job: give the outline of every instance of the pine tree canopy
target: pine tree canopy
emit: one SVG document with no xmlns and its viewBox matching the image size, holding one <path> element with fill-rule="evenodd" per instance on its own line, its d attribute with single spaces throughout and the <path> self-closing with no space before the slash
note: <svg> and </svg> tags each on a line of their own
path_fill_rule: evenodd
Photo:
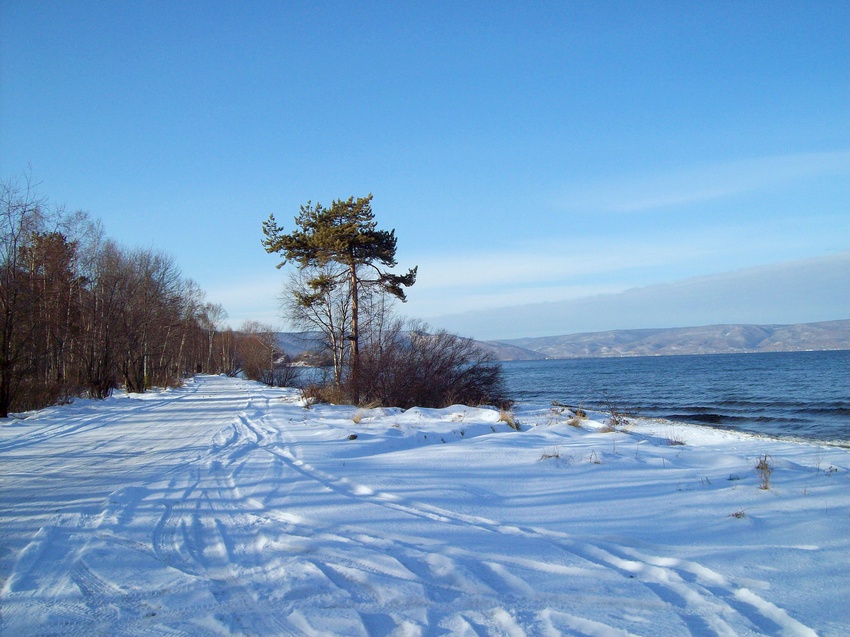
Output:
<svg viewBox="0 0 850 637">
<path fill-rule="evenodd" d="M 397 265 L 395 257 L 397 241 L 394 231 L 378 230 L 371 207 L 372 195 L 364 197 L 333 201 L 330 207 L 324 208 L 320 203 L 301 205 L 300 214 L 295 218 L 296 230 L 287 234 L 278 226 L 273 214 L 263 225 L 264 240 L 263 245 L 267 252 L 280 254 L 283 258 L 278 268 L 292 262 L 302 269 L 313 266 L 321 268 L 332 263 L 337 263 L 356 270 L 359 266 L 369 266 L 375 270 L 377 278 L 366 282 L 378 284 L 388 292 L 403 301 L 407 299 L 403 289 L 415 283 L 417 268 L 410 269 L 405 275 L 396 275 L 382 270 L 378 266 L 391 268 Z"/>
</svg>

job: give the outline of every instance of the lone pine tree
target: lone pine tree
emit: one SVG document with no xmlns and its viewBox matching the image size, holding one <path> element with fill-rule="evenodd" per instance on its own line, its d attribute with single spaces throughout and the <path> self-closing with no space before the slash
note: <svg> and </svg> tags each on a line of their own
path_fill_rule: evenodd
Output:
<svg viewBox="0 0 850 637">
<path fill-rule="evenodd" d="M 351 306 L 350 331 L 347 337 L 351 345 L 350 368 L 350 390 L 352 402 L 358 403 L 360 398 L 359 301 L 363 286 L 374 286 L 405 302 L 405 288 L 415 284 L 417 268 L 412 268 L 404 275 L 396 275 L 386 269 L 396 267 L 396 240 L 395 231 L 378 230 L 371 207 L 372 193 L 365 197 L 334 200 L 329 208 L 310 202 L 300 207 L 300 213 L 295 219 L 296 229 L 286 234 L 272 215 L 263 224 L 263 246 L 268 253 L 277 253 L 283 257 L 278 269 L 291 262 L 303 271 L 314 267 L 319 274 L 307 282 L 310 289 L 316 291 L 326 289 L 330 285 L 347 285 Z M 298 295 L 297 302 L 305 306 L 321 302 L 322 295 L 318 293 L 303 293 Z M 338 274 L 329 274 L 327 266 L 333 264 L 343 266 Z"/>
</svg>

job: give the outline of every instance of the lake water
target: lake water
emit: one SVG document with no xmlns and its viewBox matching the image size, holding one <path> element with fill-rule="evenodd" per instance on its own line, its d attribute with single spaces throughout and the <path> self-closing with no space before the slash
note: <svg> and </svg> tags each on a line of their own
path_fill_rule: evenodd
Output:
<svg viewBox="0 0 850 637">
<path fill-rule="evenodd" d="M 609 411 L 609 405 L 626 414 L 740 430 L 766 435 L 797 438 L 850 445 L 850 351 L 808 352 L 581 359 L 504 362 L 503 367 L 509 397 L 520 403 L 550 403 L 554 401 L 573 406 L 581 404 L 587 410 Z"/>
</svg>

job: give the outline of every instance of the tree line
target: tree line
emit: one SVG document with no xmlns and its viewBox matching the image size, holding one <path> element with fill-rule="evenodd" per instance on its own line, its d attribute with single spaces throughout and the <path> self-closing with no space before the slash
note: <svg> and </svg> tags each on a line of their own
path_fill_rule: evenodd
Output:
<svg viewBox="0 0 850 637">
<path fill-rule="evenodd" d="M 48 203 L 25 176 L 0 183 L 0 417 L 61 402 L 77 396 L 104 398 L 120 386 L 131 392 L 175 385 L 194 373 L 239 375 L 273 385 L 290 385 L 296 379 L 270 326 L 247 320 L 236 332 L 223 324 L 228 316 L 221 305 L 209 302 L 197 282 L 183 276 L 173 258 L 157 249 L 126 248 L 107 237 L 101 224 L 82 211 L 71 214 Z M 294 326 L 319 335 L 315 345 L 331 372 L 309 389 L 315 396 L 336 402 L 373 403 L 396 406 L 441 406 L 457 402 L 494 404 L 502 401 L 502 368 L 471 340 L 443 331 L 432 332 L 424 323 L 396 316 L 393 301 L 406 301 L 405 290 L 416 282 L 417 268 L 395 275 L 396 234 L 376 228 L 370 196 L 334 201 L 330 207 L 307 204 L 296 219 L 296 230 L 286 234 L 272 216 L 263 225 L 265 249 L 295 265 L 281 299 L 284 312 Z"/>
<path fill-rule="evenodd" d="M 198 283 L 184 277 L 172 257 L 155 249 L 125 248 L 107 237 L 100 223 L 84 213 L 67 214 L 63 209 L 50 206 L 26 177 L 12 178 L 0 184 L 0 415 L 40 408 L 76 396 L 105 397 L 122 385 L 128 392 L 143 392 L 153 386 L 166 387 L 195 372 L 239 374 L 272 382 L 267 362 L 281 358 L 270 327 L 251 322 L 237 332 L 222 326 L 227 315 L 221 305 L 208 302 Z"/>
</svg>

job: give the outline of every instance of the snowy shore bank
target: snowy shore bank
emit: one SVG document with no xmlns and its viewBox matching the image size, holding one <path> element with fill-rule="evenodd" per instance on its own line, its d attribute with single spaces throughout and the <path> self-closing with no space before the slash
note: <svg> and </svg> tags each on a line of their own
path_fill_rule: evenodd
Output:
<svg viewBox="0 0 850 637">
<path fill-rule="evenodd" d="M 495 409 L 463 407 L 407 410 L 320 405 L 305 408 L 298 393 L 227 378 L 200 377 L 181 389 L 57 407 L 0 425 L 0 626 L 4 634 L 320 635 L 565 634 L 594 635 L 847 635 L 846 602 L 850 597 L 850 450 L 647 420 L 609 432 L 601 414 L 571 425 L 571 413 L 547 405 L 518 407 L 513 415 L 521 431 L 512 429 Z M 771 473 L 755 469 L 764 460 Z"/>
</svg>

